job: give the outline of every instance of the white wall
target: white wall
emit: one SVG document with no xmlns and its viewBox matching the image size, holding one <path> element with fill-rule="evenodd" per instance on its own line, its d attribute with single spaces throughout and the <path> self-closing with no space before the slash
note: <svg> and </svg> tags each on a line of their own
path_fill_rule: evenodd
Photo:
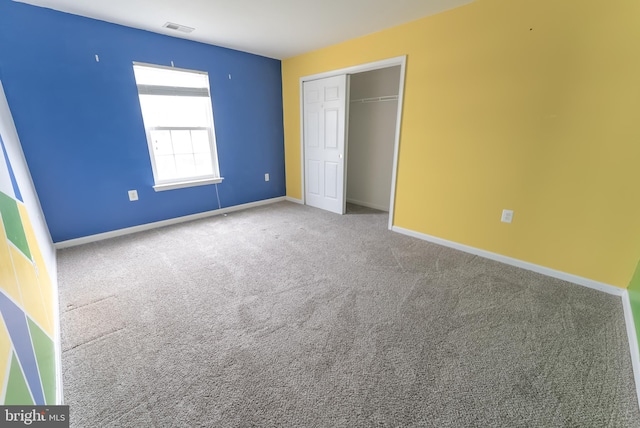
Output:
<svg viewBox="0 0 640 428">
<path fill-rule="evenodd" d="M 350 82 L 350 95 L 347 170 L 347 201 L 357 204 L 385 211 L 389 210 L 392 176 L 394 143 L 398 104 L 398 100 L 370 100 L 363 102 L 359 100 L 391 96 L 397 96 L 399 91 L 400 66 L 396 66 L 352 75 Z"/>
</svg>

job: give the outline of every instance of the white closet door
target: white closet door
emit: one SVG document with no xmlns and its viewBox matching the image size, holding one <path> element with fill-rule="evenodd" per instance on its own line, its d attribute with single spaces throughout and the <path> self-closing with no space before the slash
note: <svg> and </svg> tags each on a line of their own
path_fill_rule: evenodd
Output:
<svg viewBox="0 0 640 428">
<path fill-rule="evenodd" d="M 304 136 L 305 194 L 306 204 L 339 214 L 344 214 L 346 206 L 345 195 L 345 142 L 346 128 L 347 76 L 342 75 L 328 78 L 305 82 L 303 86 L 304 112 Z"/>
</svg>

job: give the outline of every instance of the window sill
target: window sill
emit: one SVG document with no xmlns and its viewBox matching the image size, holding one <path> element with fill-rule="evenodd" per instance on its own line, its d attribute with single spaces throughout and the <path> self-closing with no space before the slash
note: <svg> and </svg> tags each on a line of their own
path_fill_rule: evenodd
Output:
<svg viewBox="0 0 640 428">
<path fill-rule="evenodd" d="M 221 183 L 224 180 L 221 176 L 220 178 L 212 178 L 200 180 L 195 180 L 164 184 L 154 185 L 153 187 L 156 192 L 191 187 Z"/>
</svg>

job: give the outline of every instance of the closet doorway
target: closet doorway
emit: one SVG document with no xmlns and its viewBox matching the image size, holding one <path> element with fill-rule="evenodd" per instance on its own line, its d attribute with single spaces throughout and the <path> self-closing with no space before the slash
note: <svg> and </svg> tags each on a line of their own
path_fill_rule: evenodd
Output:
<svg viewBox="0 0 640 428">
<path fill-rule="evenodd" d="M 399 87 L 401 67 L 399 65 L 350 75 L 350 82 L 347 149 L 347 182 L 346 202 L 387 212 L 390 208 L 394 148 L 397 120 Z"/>
<path fill-rule="evenodd" d="M 303 203 L 342 214 L 346 212 L 346 202 L 389 212 L 389 229 L 393 226 L 398 157 L 406 56 L 390 59 L 306 77 L 300 78 L 301 108 L 301 155 Z M 318 115 L 310 105 L 318 101 L 322 107 L 324 97 L 336 91 L 317 91 L 319 95 L 310 96 L 308 89 L 318 85 L 322 86 L 330 78 L 342 76 L 346 82 L 344 113 L 340 112 L 341 121 L 345 123 L 344 130 L 339 132 L 344 144 L 327 144 L 335 139 L 325 137 L 334 134 L 334 127 L 325 128 L 321 123 L 332 124 L 335 120 L 322 121 L 323 114 Z M 325 201 L 337 196 L 331 205 L 336 209 L 329 209 L 317 204 L 319 194 Z M 324 149 L 331 158 L 324 162 L 315 155 L 318 148 Z M 335 183 L 339 183 L 340 191 L 334 192 Z M 324 110 L 334 115 L 333 108 Z M 333 178 L 338 170 L 339 180 Z M 330 153 L 337 148 L 335 157 Z"/>
</svg>

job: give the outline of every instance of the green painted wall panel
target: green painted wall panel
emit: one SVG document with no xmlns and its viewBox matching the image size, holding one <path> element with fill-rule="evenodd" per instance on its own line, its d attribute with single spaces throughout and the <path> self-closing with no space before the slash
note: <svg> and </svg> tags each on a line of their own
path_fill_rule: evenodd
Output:
<svg viewBox="0 0 640 428">
<path fill-rule="evenodd" d="M 636 267 L 635 272 L 629 285 L 628 290 L 632 311 L 636 331 L 637 339 L 640 346 L 640 261 Z"/>
<path fill-rule="evenodd" d="M 14 353 L 12 356 L 11 365 L 7 388 L 7 391 L 4 405 L 33 405 L 34 403 L 28 388 L 27 384 Z"/>
<path fill-rule="evenodd" d="M 0 192 L 0 211 L 7 235 L 8 239 L 30 259 L 32 259 L 19 211 L 16 200 Z"/>
<path fill-rule="evenodd" d="M 55 350 L 53 341 L 28 317 L 29 327 L 34 348 L 41 380 L 44 389 L 45 399 L 47 404 L 56 404 L 56 385 L 55 362 Z"/>
</svg>

